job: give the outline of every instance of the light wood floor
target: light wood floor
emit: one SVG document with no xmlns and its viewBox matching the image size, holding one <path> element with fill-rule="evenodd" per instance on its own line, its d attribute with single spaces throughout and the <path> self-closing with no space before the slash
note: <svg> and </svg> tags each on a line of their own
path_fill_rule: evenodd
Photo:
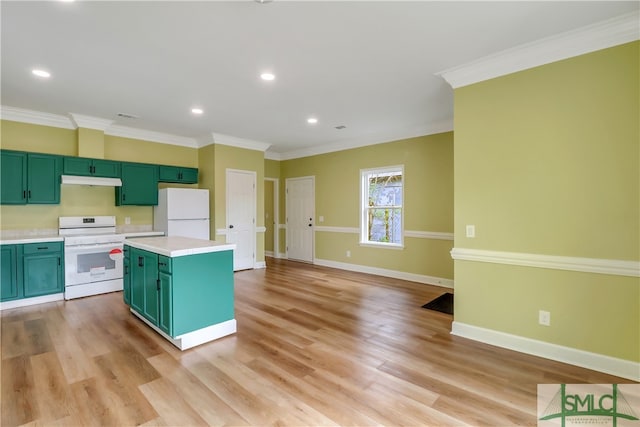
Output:
<svg viewBox="0 0 640 427">
<path fill-rule="evenodd" d="M 128 312 L 119 293 L 16 309 L 2 312 L 1 424 L 5 427 L 17 425 L 273 425 L 489 425 L 536 425 L 536 383 L 596 383 L 629 382 L 620 378 L 484 345 L 450 335 L 451 316 L 423 309 L 421 305 L 444 292 L 444 288 L 284 261 L 268 259 L 268 269 L 239 272 L 235 274 L 237 334 L 184 352 L 177 350 Z"/>
</svg>

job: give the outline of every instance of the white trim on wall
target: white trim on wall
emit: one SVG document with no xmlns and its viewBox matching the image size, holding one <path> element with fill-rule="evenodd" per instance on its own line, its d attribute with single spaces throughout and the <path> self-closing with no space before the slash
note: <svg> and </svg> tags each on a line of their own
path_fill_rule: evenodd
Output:
<svg viewBox="0 0 640 427">
<path fill-rule="evenodd" d="M 76 129 L 76 127 L 69 117 L 60 115 L 40 112 L 14 107 L 2 105 L 0 108 L 0 119 L 6 120 L 60 128 L 69 129 Z"/>
<path fill-rule="evenodd" d="M 420 238 L 440 240 L 447 240 L 454 241 L 454 233 L 444 232 L 422 231 L 414 231 L 406 230 L 404 236 L 407 237 Z"/>
<path fill-rule="evenodd" d="M 632 12 L 600 22 L 512 48 L 479 59 L 472 62 L 455 67 L 436 73 L 447 81 L 454 89 L 475 83 L 584 54 L 630 42 L 640 38 L 640 12 L 636 10 Z"/>
<path fill-rule="evenodd" d="M 359 228 L 355 227 L 345 227 L 325 226 L 315 226 L 313 231 L 320 232 L 327 232 L 342 233 L 355 234 L 359 234 Z"/>
<path fill-rule="evenodd" d="M 393 278 L 415 282 L 449 288 L 454 288 L 454 280 L 443 278 L 418 274 L 367 266 L 362 265 L 345 263 L 336 261 L 314 258 L 313 264 L 317 265 L 345 270 L 371 274 L 380 276 Z"/>
<path fill-rule="evenodd" d="M 442 240 L 454 240 L 454 234 L 446 232 L 422 231 L 406 230 L 404 233 L 404 237 L 417 238 L 431 239 Z M 324 226 L 315 226 L 315 232 L 331 232 L 338 233 L 359 234 L 360 232 L 359 228 L 355 227 L 346 227 Z"/>
<path fill-rule="evenodd" d="M 474 261 L 481 262 L 553 269 L 602 274 L 636 277 L 640 277 L 640 262 L 634 261 L 588 258 L 509 252 L 461 248 L 455 248 L 451 249 L 451 255 L 454 260 Z"/>
<path fill-rule="evenodd" d="M 640 363 L 630 361 L 541 341 L 454 321 L 452 325 L 451 334 L 465 338 L 516 351 L 598 371 L 640 382 Z"/>
</svg>

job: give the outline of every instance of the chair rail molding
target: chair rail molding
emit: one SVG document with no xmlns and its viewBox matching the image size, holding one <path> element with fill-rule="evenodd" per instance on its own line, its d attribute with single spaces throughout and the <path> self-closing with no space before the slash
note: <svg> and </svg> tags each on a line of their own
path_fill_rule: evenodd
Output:
<svg viewBox="0 0 640 427">
<path fill-rule="evenodd" d="M 560 256 L 513 252 L 459 248 L 452 248 L 451 255 L 454 260 L 459 260 L 532 267 L 592 273 L 636 277 L 640 277 L 640 261 L 633 261 L 591 258 Z"/>
</svg>

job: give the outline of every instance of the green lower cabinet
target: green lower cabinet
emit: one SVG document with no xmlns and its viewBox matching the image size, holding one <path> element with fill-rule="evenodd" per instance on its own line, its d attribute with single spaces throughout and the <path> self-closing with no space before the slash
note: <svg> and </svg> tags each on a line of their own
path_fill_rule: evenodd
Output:
<svg viewBox="0 0 640 427">
<path fill-rule="evenodd" d="M 131 307 L 141 314 L 153 323 L 157 323 L 159 309 L 158 308 L 158 255 L 146 251 L 129 247 L 130 257 Z"/>
<path fill-rule="evenodd" d="M 130 255 L 130 267 L 131 308 L 165 333 L 173 338 L 214 325 L 234 319 L 234 297 L 233 250 L 174 257 L 168 257 L 125 245 Z"/>
<path fill-rule="evenodd" d="M 160 311 L 159 316 L 158 327 L 164 332 L 171 336 L 173 334 L 172 319 L 172 275 L 162 271 L 159 274 L 159 299 L 160 297 L 159 306 Z"/>
<path fill-rule="evenodd" d="M 6 245 L 1 245 L 0 250 L 1 255 L 0 290 L 0 300 L 5 301 L 62 293 L 64 289 L 64 279 L 63 242 L 45 242 L 41 243 Z"/>
<path fill-rule="evenodd" d="M 123 298 L 126 305 L 131 305 L 131 290 L 130 259 L 130 255 L 131 249 L 127 246 L 125 246 L 123 252 Z"/>
<path fill-rule="evenodd" d="M 23 260 L 24 278 L 23 282 L 24 290 L 24 297 L 32 297 L 62 292 L 62 274 L 61 257 L 58 255 L 44 254 L 42 255 L 36 255 L 24 256 Z"/>
<path fill-rule="evenodd" d="M 18 266 L 17 262 L 18 256 L 18 245 L 2 245 L 0 248 L 0 301 L 4 301 L 22 298 L 22 287 L 18 280 Z"/>
</svg>

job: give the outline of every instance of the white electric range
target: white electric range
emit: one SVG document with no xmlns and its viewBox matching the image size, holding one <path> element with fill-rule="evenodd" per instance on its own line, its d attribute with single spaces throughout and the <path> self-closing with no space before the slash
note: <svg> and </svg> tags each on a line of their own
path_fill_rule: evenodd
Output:
<svg viewBox="0 0 640 427">
<path fill-rule="evenodd" d="M 123 243 L 125 236 L 116 232 L 116 226 L 115 216 L 89 216 L 85 217 L 59 217 L 59 235 L 64 236 L 65 270 L 65 300 L 93 295 L 122 290 L 123 286 Z"/>
</svg>

